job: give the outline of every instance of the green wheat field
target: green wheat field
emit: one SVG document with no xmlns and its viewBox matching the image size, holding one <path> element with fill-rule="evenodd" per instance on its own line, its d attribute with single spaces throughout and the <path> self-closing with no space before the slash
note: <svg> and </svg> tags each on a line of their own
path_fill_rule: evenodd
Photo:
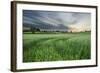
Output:
<svg viewBox="0 0 100 73">
<path fill-rule="evenodd" d="M 45 33 L 33 33 L 35 34 L 28 33 L 24 33 L 23 36 L 23 62 L 34 62 L 49 61 L 58 61 L 71 60 L 75 60 L 90 59 L 91 57 L 91 39 L 90 32 L 79 32 L 77 33 L 49 33 L 51 34 Z"/>
</svg>

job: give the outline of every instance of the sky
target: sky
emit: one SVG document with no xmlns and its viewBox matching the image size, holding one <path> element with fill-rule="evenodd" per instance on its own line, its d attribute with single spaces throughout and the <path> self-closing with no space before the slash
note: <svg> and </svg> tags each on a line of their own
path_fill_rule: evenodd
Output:
<svg viewBox="0 0 100 73">
<path fill-rule="evenodd" d="M 77 32 L 80 31 L 87 31 L 89 30 L 90 32 L 91 22 L 91 13 L 74 12 L 70 12 L 56 11 L 44 11 L 30 10 L 23 10 L 23 23 L 28 25 L 31 24 L 36 27 L 38 27 L 44 29 L 45 26 L 45 29 L 56 29 L 56 28 L 60 30 L 63 29 L 69 31 Z"/>
</svg>

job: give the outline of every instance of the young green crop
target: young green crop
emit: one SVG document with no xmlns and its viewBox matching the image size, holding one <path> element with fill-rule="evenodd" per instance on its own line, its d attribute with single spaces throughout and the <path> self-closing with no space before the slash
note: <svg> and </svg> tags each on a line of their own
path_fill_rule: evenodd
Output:
<svg viewBox="0 0 100 73">
<path fill-rule="evenodd" d="M 68 60 L 75 60 L 86 59 L 90 59 L 91 55 L 91 46 L 90 41 L 91 43 L 90 33 L 85 32 L 83 33 L 68 33 L 52 34 L 23 34 L 23 62 L 32 62 L 47 61 L 53 61 Z"/>
</svg>

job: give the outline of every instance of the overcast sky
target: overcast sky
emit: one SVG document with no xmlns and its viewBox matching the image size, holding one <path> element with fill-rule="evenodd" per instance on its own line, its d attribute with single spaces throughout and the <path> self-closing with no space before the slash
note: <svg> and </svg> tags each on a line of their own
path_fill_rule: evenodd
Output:
<svg viewBox="0 0 100 73">
<path fill-rule="evenodd" d="M 23 22 L 25 23 L 32 24 L 36 24 L 42 26 L 42 24 L 48 24 L 56 26 L 59 26 L 61 24 L 67 27 L 69 31 L 81 31 L 90 30 L 91 24 L 91 14 L 89 13 L 84 13 L 80 12 L 82 13 L 76 12 L 68 12 L 54 11 L 43 11 L 29 10 L 23 10 Z"/>
</svg>

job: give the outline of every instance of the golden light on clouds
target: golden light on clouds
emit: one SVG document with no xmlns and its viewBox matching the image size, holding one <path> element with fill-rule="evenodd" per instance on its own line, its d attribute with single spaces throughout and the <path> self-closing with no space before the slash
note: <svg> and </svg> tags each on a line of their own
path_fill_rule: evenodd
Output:
<svg viewBox="0 0 100 73">
<path fill-rule="evenodd" d="M 84 24 L 76 24 L 72 25 L 69 25 L 69 29 L 70 27 L 69 32 L 79 32 L 90 31 L 90 25 Z"/>
</svg>

